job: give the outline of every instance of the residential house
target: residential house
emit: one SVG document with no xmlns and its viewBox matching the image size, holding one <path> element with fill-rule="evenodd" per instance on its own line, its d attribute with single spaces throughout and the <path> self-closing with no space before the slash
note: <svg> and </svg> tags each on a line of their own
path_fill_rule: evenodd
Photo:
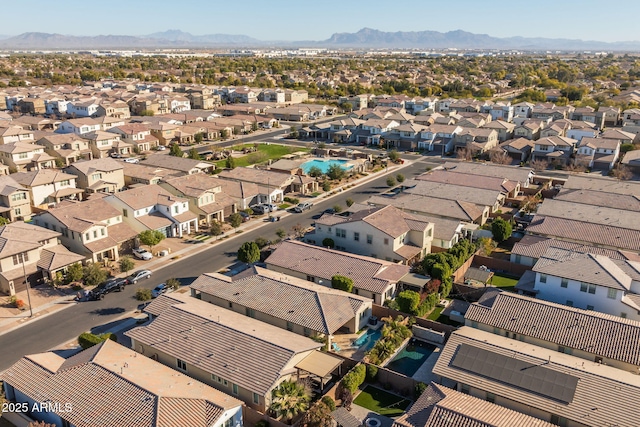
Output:
<svg viewBox="0 0 640 427">
<path fill-rule="evenodd" d="M 598 115 L 603 116 L 604 120 L 604 126 L 610 127 L 619 125 L 621 113 L 619 107 L 615 107 L 599 106 L 597 111 Z"/>
<path fill-rule="evenodd" d="M 74 162 L 84 159 L 89 160 L 93 158 L 93 154 L 86 139 L 86 134 L 81 137 L 76 134 L 64 134 L 49 133 L 38 139 L 37 144 L 45 147 L 45 152 L 52 157 L 56 158 L 55 162 L 67 166 Z"/>
<path fill-rule="evenodd" d="M 313 283 L 309 281 L 259 267 L 253 265 L 243 272 L 231 277 L 218 273 L 206 273 L 198 277 L 191 285 L 191 295 L 201 300 L 269 324 L 305 337 L 318 336 L 326 337 L 329 345 L 333 335 L 340 330 L 349 333 L 356 333 L 367 325 L 371 313 L 372 299 Z"/>
<path fill-rule="evenodd" d="M 305 195 L 311 194 L 318 191 L 318 182 L 314 179 L 309 177 L 261 169 L 241 167 L 237 167 L 231 170 L 225 170 L 217 175 L 219 178 L 257 184 L 260 188 L 261 195 L 260 199 L 260 203 L 269 201 L 276 202 L 281 201 L 284 197 L 284 193 L 296 192 Z"/>
<path fill-rule="evenodd" d="M 29 143 L 34 141 L 34 132 L 30 130 L 26 129 L 20 126 L 9 125 L 5 127 L 0 125 L 0 143 L 5 144 L 19 142 Z"/>
<path fill-rule="evenodd" d="M 566 136 L 570 138 L 575 139 L 579 141 L 584 137 L 590 137 L 594 138 L 598 136 L 599 131 L 590 124 L 583 122 L 572 122 L 571 126 L 566 132 Z"/>
<path fill-rule="evenodd" d="M 82 200 L 82 194 L 84 190 L 76 188 L 76 175 L 68 174 L 55 169 L 44 169 L 28 172 L 23 172 L 12 174 L 11 177 L 24 188 L 28 189 L 32 206 L 41 209 L 47 209 L 64 200 L 71 199 L 75 199 Z"/>
<path fill-rule="evenodd" d="M 123 190 L 125 186 L 124 180 L 123 167 L 122 163 L 110 158 L 96 159 L 76 162 L 66 168 L 66 172 L 77 176 L 77 187 L 84 189 L 86 193 L 113 193 Z"/>
<path fill-rule="evenodd" d="M 592 123 L 596 128 L 601 129 L 604 127 L 604 114 L 598 114 L 594 108 L 589 106 L 585 107 L 579 107 L 574 109 L 571 113 L 569 117 L 572 120 L 583 121 L 588 123 Z"/>
<path fill-rule="evenodd" d="M 503 142 L 512 139 L 516 125 L 512 123 L 500 120 L 492 121 L 483 125 L 482 128 L 495 130 L 497 133 L 497 138 L 499 142 Z"/>
<path fill-rule="evenodd" d="M 159 184 L 160 180 L 176 177 L 181 175 L 181 173 L 177 171 L 139 164 L 123 162 L 123 173 L 126 187 L 131 188 L 146 185 L 152 185 Z"/>
<path fill-rule="evenodd" d="M 95 131 L 83 135 L 84 138 L 87 138 L 93 157 L 99 159 L 108 157 L 112 154 L 122 156 L 127 156 L 133 153 L 133 144 L 123 141 L 119 135 L 111 132 Z"/>
<path fill-rule="evenodd" d="M 439 383 L 478 398 L 487 400 L 504 407 L 535 416 L 556 425 L 564 425 L 570 427 L 592 427 L 605 425 L 613 419 L 621 427 L 633 427 L 640 413 L 634 403 L 640 392 L 640 377 L 626 373 L 614 367 L 604 365 L 536 345 L 465 326 L 452 333 L 432 371 L 441 378 Z M 592 393 L 595 386 L 600 393 Z"/>
<path fill-rule="evenodd" d="M 160 154 L 156 154 L 152 155 L 148 155 L 140 164 L 147 166 L 155 167 L 178 172 L 184 174 L 205 173 L 212 172 L 216 167 L 214 164 L 197 160 L 182 158 Z"/>
<path fill-rule="evenodd" d="M 213 176 L 206 174 L 191 174 L 164 180 L 159 184 L 170 193 L 188 199 L 190 209 L 198 218 L 199 223 L 205 225 L 210 225 L 212 221 L 223 222 L 225 218 L 237 211 L 235 200 L 231 197 L 223 192 L 220 184 L 221 180 Z"/>
<path fill-rule="evenodd" d="M 614 139 L 620 141 L 621 144 L 630 144 L 634 142 L 636 135 L 632 133 L 623 131 L 618 129 L 608 129 L 601 133 L 601 138 L 608 139 Z"/>
<path fill-rule="evenodd" d="M 607 171 L 613 168 L 619 158 L 621 142 L 617 139 L 593 138 L 584 137 L 577 145 L 576 160 L 576 164 L 582 164 L 586 165 L 590 168 Z"/>
<path fill-rule="evenodd" d="M 375 304 L 382 305 L 387 299 L 393 299 L 398 289 L 398 282 L 411 271 L 408 266 L 395 264 L 391 262 L 311 245 L 295 240 L 286 240 L 279 244 L 265 261 L 267 269 L 303 279 L 326 286 L 331 287 L 331 278 L 336 275 L 348 277 L 353 280 L 353 293 L 372 299 Z"/>
<path fill-rule="evenodd" d="M 178 125 L 171 124 L 164 122 L 158 122 L 160 123 L 150 125 L 150 131 L 152 135 L 158 139 L 159 145 L 168 146 L 175 140 L 176 136 L 176 132 L 182 128 Z"/>
<path fill-rule="evenodd" d="M 456 134 L 462 132 L 463 128 L 456 125 L 443 125 L 435 124 L 430 126 L 420 134 L 420 139 L 418 142 L 418 148 L 423 150 L 440 152 L 438 153 L 445 154 L 453 151 L 454 147 L 454 138 Z"/>
<path fill-rule="evenodd" d="M 499 165 L 487 163 L 465 162 L 448 162 L 443 165 L 443 169 L 464 173 L 468 173 L 478 175 L 508 179 L 509 181 L 518 182 L 521 188 L 528 188 L 530 182 L 534 174 L 530 168 L 525 168 L 514 166 Z"/>
<path fill-rule="evenodd" d="M 513 137 L 516 138 L 522 137 L 531 140 L 535 140 L 539 139 L 541 130 L 544 128 L 540 121 L 534 120 L 529 120 L 531 121 L 526 121 L 520 125 L 516 126 L 514 129 Z"/>
<path fill-rule="evenodd" d="M 551 124 L 540 131 L 540 138 L 545 138 L 549 137 L 558 136 L 562 137 L 566 135 L 566 132 L 568 127 L 568 123 L 563 123 L 565 124 L 553 122 Z"/>
<path fill-rule="evenodd" d="M 570 138 L 557 136 L 555 137 L 549 137 L 540 139 L 535 141 L 534 149 L 531 155 L 531 159 L 535 161 L 547 161 L 550 163 L 564 165 L 568 164 L 574 151 L 577 141 Z"/>
<path fill-rule="evenodd" d="M 67 112 L 67 107 L 70 101 L 65 99 L 61 99 L 56 97 L 55 98 L 45 99 L 45 114 L 56 116 Z"/>
<path fill-rule="evenodd" d="M 73 133 L 79 135 L 87 134 L 88 133 L 102 130 L 101 128 L 101 124 L 98 120 L 90 118 L 82 118 L 78 119 L 70 119 L 62 122 L 56 131 L 58 133 Z"/>
<path fill-rule="evenodd" d="M 67 201 L 40 213 L 34 217 L 34 224 L 62 233 L 60 239 L 62 244 L 74 253 L 86 256 L 92 262 L 99 262 L 107 260 L 115 261 L 119 259 L 120 253 L 131 249 L 138 233 L 122 221 L 122 213 L 108 203 L 102 198 L 95 198 L 83 202 Z"/>
<path fill-rule="evenodd" d="M 0 177 L 0 216 L 11 221 L 16 221 L 30 218 L 32 213 L 31 202 L 29 191 L 21 185 L 11 176 L 4 175 Z"/>
<path fill-rule="evenodd" d="M 24 114 L 45 114 L 46 110 L 45 103 L 42 98 L 29 97 L 21 99 L 17 102 L 17 106 L 20 112 Z"/>
<path fill-rule="evenodd" d="M 343 104 L 349 104 L 351 107 L 351 111 L 355 111 L 367 108 L 370 97 L 370 95 L 362 94 L 363 95 L 344 96 L 340 97 L 338 102 L 342 105 Z"/>
<path fill-rule="evenodd" d="M 640 150 L 636 150 L 625 153 L 623 158 L 620 163 L 628 167 L 632 171 L 636 173 L 640 173 Z"/>
<path fill-rule="evenodd" d="M 44 118 L 40 116 L 22 116 L 11 122 L 15 125 L 21 127 L 25 129 L 36 131 L 55 131 L 58 127 L 61 122 L 57 120 L 53 119 Z"/>
<path fill-rule="evenodd" d="M 490 107 L 489 111 L 491 115 L 492 121 L 496 121 L 498 120 L 506 122 L 511 122 L 515 114 L 515 110 L 513 106 L 508 102 L 506 103 L 502 102 L 498 102 Z"/>
<path fill-rule="evenodd" d="M 520 137 L 521 138 L 507 140 L 499 145 L 499 148 L 503 150 L 511 157 L 515 160 L 521 162 L 527 161 L 534 146 L 534 142 L 528 139 Z"/>
<path fill-rule="evenodd" d="M 308 92 L 305 90 L 297 90 L 285 89 L 285 102 L 291 104 L 299 104 L 304 102 L 308 100 Z"/>
<path fill-rule="evenodd" d="M 12 402 L 33 408 L 37 405 L 41 409 L 29 411 L 29 418 L 53 425 L 64 426 L 88 427 L 98 425 L 117 427 L 135 426 L 156 427 L 172 425 L 188 425 L 194 427 L 243 427 L 242 402 L 235 398 L 147 357 L 139 357 L 138 353 L 115 342 L 108 340 L 65 359 L 55 351 L 24 356 L 7 370 L 3 379 L 7 398 Z"/>
<path fill-rule="evenodd" d="M 446 175 L 440 174 L 436 174 L 433 179 L 426 175 L 420 180 L 416 179 L 408 180 L 402 183 L 402 191 L 407 194 L 418 195 L 448 200 L 462 201 L 472 203 L 481 207 L 486 206 L 490 208 L 490 213 L 493 213 L 501 209 L 506 199 L 506 194 L 504 189 L 495 185 L 495 180 L 493 186 L 488 183 L 494 180 L 489 179 L 486 183 L 488 188 L 481 188 L 470 186 L 466 184 L 458 185 L 451 183 L 456 181 L 455 175 L 448 179 L 452 182 L 447 182 Z M 516 184 L 511 181 L 508 185 L 509 188 Z M 478 182 L 482 182 L 482 177 L 478 176 Z"/>
<path fill-rule="evenodd" d="M 192 378 L 238 398 L 251 408 L 264 412 L 271 406 L 271 391 L 284 381 L 296 379 L 299 372 L 297 366 L 306 367 L 310 362 L 327 361 L 329 356 L 333 362 L 321 375 L 327 376 L 341 364 L 334 357 L 318 352 L 322 344 L 305 337 L 259 320 L 256 312 L 236 312 L 234 302 L 230 308 L 218 306 L 181 294 L 162 295 L 152 302 L 145 310 L 155 318 L 149 324 L 124 332 L 131 340 L 131 347 L 138 352 L 154 359 L 167 366 L 176 368 Z M 184 342 L 191 339 L 199 341 L 197 346 L 184 347 Z M 278 307 L 283 307 L 281 298 Z"/>
<path fill-rule="evenodd" d="M 422 132 L 426 131 L 428 127 L 420 124 L 410 123 L 406 123 L 395 128 L 391 131 L 384 134 L 384 139 L 387 146 L 392 146 L 404 150 L 413 151 L 418 148 L 418 140 Z"/>
<path fill-rule="evenodd" d="M 43 169 L 55 167 L 55 158 L 46 153 L 44 147 L 40 145 L 21 142 L 14 142 L 0 145 L 0 160 L 11 169 L 18 171 Z"/>
<path fill-rule="evenodd" d="M 237 209 L 242 210 L 246 209 L 255 204 L 259 203 L 260 197 L 260 188 L 258 184 L 249 182 L 231 180 L 218 178 L 217 184 L 221 189 L 221 193 L 225 194 L 233 199 Z"/>
<path fill-rule="evenodd" d="M 99 104 L 95 99 L 92 99 L 84 101 L 80 100 L 74 101 L 70 101 L 67 105 L 67 114 L 71 115 L 75 117 L 93 117 L 97 116 Z"/>
<path fill-rule="evenodd" d="M 99 105 L 95 114 L 98 116 L 109 117 L 120 119 L 128 119 L 131 117 L 129 105 L 125 102 L 121 100 L 117 100 L 112 102 L 104 101 Z"/>
<path fill-rule="evenodd" d="M 457 186 L 461 186 L 486 190 L 497 191 L 503 194 L 508 198 L 516 197 L 520 191 L 520 184 L 507 179 L 461 172 L 454 170 L 448 170 L 438 168 L 422 174 L 416 177 L 415 180 L 446 184 Z"/>
<path fill-rule="evenodd" d="M 514 109 L 514 117 L 519 117 L 530 118 L 534 107 L 534 104 L 527 102 L 521 102 L 513 105 Z"/>
<path fill-rule="evenodd" d="M 399 127 L 400 123 L 394 120 L 378 119 L 369 119 L 360 125 L 360 131 L 356 137 L 356 141 L 364 145 L 379 145 L 385 134 L 393 129 Z"/>
<path fill-rule="evenodd" d="M 471 396 L 465 393 L 432 382 L 407 411 L 402 415 L 394 420 L 393 427 L 443 427 L 448 424 L 454 426 L 521 427 L 551 427 L 555 425 L 530 415 L 515 411 L 496 404 L 492 402 L 491 395 L 487 400 Z"/>
<path fill-rule="evenodd" d="M 621 181 L 614 179 L 601 177 L 597 178 L 590 176 L 570 175 L 563 186 L 564 189 L 580 189 L 628 195 L 637 195 L 640 191 L 640 183 L 633 181 Z"/>
<path fill-rule="evenodd" d="M 469 147 L 475 152 L 483 153 L 495 148 L 498 144 L 498 135 L 497 131 L 493 129 L 475 128 L 465 128 L 454 136 L 454 148 L 462 148 Z"/>
<path fill-rule="evenodd" d="M 23 222 L 18 221 L 0 227 L 0 241 L 2 245 L 0 252 L 0 292 L 13 296 L 17 293 L 25 290 L 27 281 L 32 286 L 41 284 L 45 281 L 55 278 L 56 272 L 65 270 L 71 264 L 84 261 L 84 257 L 70 252 L 58 243 L 60 233 Z"/>
<path fill-rule="evenodd" d="M 177 197 L 158 185 L 148 185 L 127 190 L 105 197 L 105 201 L 122 213 L 123 221 L 138 233 L 148 230 L 159 231 L 167 237 L 181 237 L 198 231 L 198 225 L 197 216 L 189 210 L 189 199 Z"/>
<path fill-rule="evenodd" d="M 404 264 L 409 264 L 421 259 L 427 254 L 431 252 L 431 243 L 433 239 L 433 225 L 419 217 L 406 213 L 396 207 L 390 206 L 382 207 L 362 206 L 362 209 L 347 215 L 324 214 L 316 221 L 315 232 L 305 235 L 305 241 L 318 245 L 328 238 L 334 241 L 336 249 L 356 254 L 364 255 Z"/>
<path fill-rule="evenodd" d="M 158 140 L 155 136 L 151 135 L 151 130 L 149 126 L 142 124 L 137 124 L 131 123 L 126 125 L 110 128 L 108 131 L 119 135 L 121 140 L 133 145 L 133 147 L 141 152 L 149 151 L 158 145 Z"/>
</svg>

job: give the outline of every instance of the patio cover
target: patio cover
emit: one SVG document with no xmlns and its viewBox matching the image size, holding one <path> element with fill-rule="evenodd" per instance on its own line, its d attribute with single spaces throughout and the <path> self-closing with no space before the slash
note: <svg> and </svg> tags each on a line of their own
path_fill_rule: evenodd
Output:
<svg viewBox="0 0 640 427">
<path fill-rule="evenodd" d="M 341 365 L 342 359 L 330 355 L 319 351 L 314 351 L 296 365 L 295 368 L 302 370 L 319 377 L 323 378 L 330 374 Z"/>
</svg>

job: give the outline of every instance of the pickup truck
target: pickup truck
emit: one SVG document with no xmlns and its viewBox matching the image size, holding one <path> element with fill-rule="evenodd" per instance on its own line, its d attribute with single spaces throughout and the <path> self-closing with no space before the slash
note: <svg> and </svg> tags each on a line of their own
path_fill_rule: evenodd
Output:
<svg viewBox="0 0 640 427">
<path fill-rule="evenodd" d="M 102 283 L 95 288 L 89 292 L 89 299 L 94 300 L 99 300 L 104 298 L 106 294 L 115 291 L 120 291 L 124 290 L 125 285 L 128 284 L 128 280 L 121 278 L 113 278 L 115 279 L 110 279 Z"/>
</svg>

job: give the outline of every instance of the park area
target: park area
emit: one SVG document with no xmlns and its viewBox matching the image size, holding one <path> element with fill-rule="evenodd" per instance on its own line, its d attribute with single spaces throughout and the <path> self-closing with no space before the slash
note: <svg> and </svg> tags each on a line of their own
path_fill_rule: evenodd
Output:
<svg viewBox="0 0 640 427">
<path fill-rule="evenodd" d="M 288 154 L 301 151 L 308 152 L 308 148 L 286 146 L 282 145 L 261 143 L 257 145 L 257 150 L 249 153 L 243 154 L 243 150 L 252 149 L 256 146 L 252 144 L 245 144 L 232 147 L 234 164 L 235 167 L 245 167 L 265 162 L 269 160 L 277 160 Z M 214 162 L 217 168 L 225 168 L 228 160 L 224 159 Z"/>
</svg>

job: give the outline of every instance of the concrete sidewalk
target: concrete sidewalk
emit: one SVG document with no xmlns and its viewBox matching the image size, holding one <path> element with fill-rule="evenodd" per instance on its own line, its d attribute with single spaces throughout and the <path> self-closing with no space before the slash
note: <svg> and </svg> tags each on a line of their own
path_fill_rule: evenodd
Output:
<svg viewBox="0 0 640 427">
<path fill-rule="evenodd" d="M 37 307 L 33 307 L 33 317 L 27 312 L 18 316 L 5 318 L 0 318 L 0 335 L 10 332 L 31 321 L 42 318 L 77 303 L 72 296 L 64 296 Z M 238 233 L 235 229 L 225 232 L 214 240 L 192 245 L 172 253 L 165 257 L 156 257 L 144 264 L 143 268 L 155 271 L 171 266 L 173 262 L 196 254 L 211 248 L 217 241 L 233 239 L 243 235 L 245 233 Z M 403 164 L 394 165 L 378 173 L 372 174 L 331 190 L 329 194 L 323 193 L 314 198 L 318 203 L 332 198 L 340 194 L 347 187 L 356 188 L 382 176 L 396 172 L 414 163 L 414 161 L 405 160 Z M 237 228 L 241 231 L 253 230 L 269 223 L 261 220 L 245 222 Z M 284 218 L 294 214 L 283 211 L 278 216 Z M 127 277 L 124 272 L 115 277 Z"/>
</svg>

